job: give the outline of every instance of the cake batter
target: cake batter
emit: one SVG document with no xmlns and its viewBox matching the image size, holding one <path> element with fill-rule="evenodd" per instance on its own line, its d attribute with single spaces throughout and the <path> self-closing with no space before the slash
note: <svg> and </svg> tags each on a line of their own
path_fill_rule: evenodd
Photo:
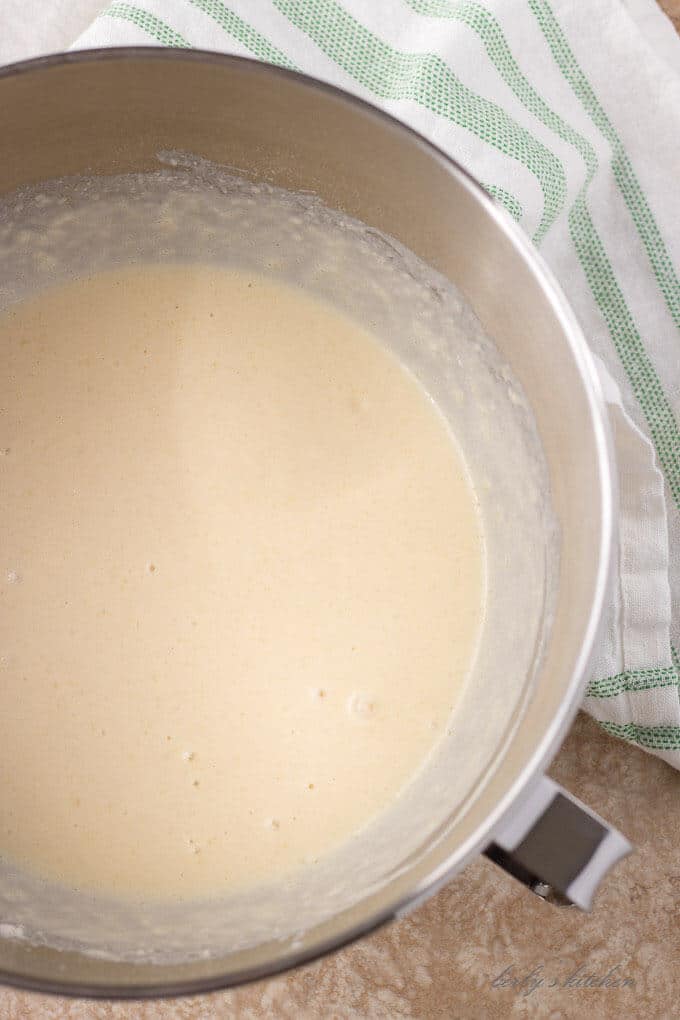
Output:
<svg viewBox="0 0 680 1020">
<path fill-rule="evenodd" d="M 74 887 L 143 898 L 185 898 L 245 887 L 308 866 L 350 837 L 393 802 L 442 736 L 472 663 L 483 613 L 484 561 L 477 507 L 465 468 L 444 419 L 418 383 L 369 332 L 297 287 L 215 266 L 146 266 L 114 270 L 54 287 L 11 307 L 0 319 L 0 486 L 0 790 L 0 856 Z"/>
</svg>

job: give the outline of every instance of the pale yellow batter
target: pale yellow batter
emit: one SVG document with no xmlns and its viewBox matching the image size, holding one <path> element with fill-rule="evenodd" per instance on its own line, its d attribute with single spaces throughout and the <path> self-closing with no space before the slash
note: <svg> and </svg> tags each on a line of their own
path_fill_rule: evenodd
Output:
<svg viewBox="0 0 680 1020">
<path fill-rule="evenodd" d="M 466 473 L 442 418 L 415 381 L 371 335 L 299 289 L 213 267 L 128 267 L 60 286 L 14 307 L 0 319 L 0 536 L 0 854 L 74 886 L 142 896 L 192 896 L 236 888 L 314 862 L 391 804 L 442 735 L 472 662 L 483 610 L 483 557 L 477 511 Z"/>
</svg>

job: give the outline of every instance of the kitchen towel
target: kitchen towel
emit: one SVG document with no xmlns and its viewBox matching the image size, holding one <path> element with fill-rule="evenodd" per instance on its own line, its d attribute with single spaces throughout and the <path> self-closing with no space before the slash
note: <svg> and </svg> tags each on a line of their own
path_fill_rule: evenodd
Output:
<svg viewBox="0 0 680 1020">
<path fill-rule="evenodd" d="M 240 54 L 300 70 L 362 96 L 415 128 L 469 169 L 528 234 L 551 267 L 575 309 L 598 362 L 615 438 L 619 475 L 619 524 L 615 580 L 584 706 L 608 732 L 633 742 L 680 768 L 680 472 L 680 43 L 654 0 L 321 0 L 143 0 L 137 3 L 115 1 L 99 13 L 73 46 L 158 45 L 211 49 Z M 76 0 L 70 21 L 82 20 L 92 0 Z"/>
</svg>

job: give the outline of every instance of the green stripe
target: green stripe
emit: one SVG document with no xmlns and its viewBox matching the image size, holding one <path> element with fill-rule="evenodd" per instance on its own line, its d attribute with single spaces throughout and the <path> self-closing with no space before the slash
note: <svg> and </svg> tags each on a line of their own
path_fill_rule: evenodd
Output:
<svg viewBox="0 0 680 1020">
<path fill-rule="evenodd" d="M 530 6 L 536 17 L 558 66 L 595 125 L 613 149 L 612 171 L 645 248 L 654 273 L 674 323 L 680 328 L 680 282 L 658 226 L 622 142 L 579 65 L 558 22 L 547 0 L 530 0 Z"/>
<path fill-rule="evenodd" d="M 614 736 L 633 742 L 645 748 L 656 750 L 665 750 L 674 751 L 680 749 L 680 726 L 643 726 L 632 723 L 622 724 L 597 720 L 600 726 L 607 732 Z"/>
<path fill-rule="evenodd" d="M 570 215 L 571 233 L 593 294 L 604 317 L 632 389 L 640 405 L 656 449 L 657 455 L 676 506 L 680 508 L 680 431 L 672 408 L 626 304 L 612 270 L 604 248 L 591 222 L 586 222 L 583 215 Z M 585 79 L 575 67 L 575 61 L 547 3 L 529 0 L 556 58 L 567 79 L 577 78 L 582 89 Z M 627 156 L 619 154 L 617 176 L 619 187 L 627 192 L 630 209 L 630 185 L 634 178 L 632 171 L 625 180 L 620 173 L 622 160 L 628 166 Z M 595 123 L 601 129 L 602 114 Z M 639 230 L 640 217 L 634 217 Z M 599 107 L 593 95 L 593 102 Z"/>
<path fill-rule="evenodd" d="M 127 21 L 144 31 L 162 45 L 172 47 L 190 47 L 190 43 L 179 33 L 174 30 L 166 23 L 152 13 L 134 5 L 122 3 L 113 3 L 110 7 L 103 11 L 101 15 Z"/>
<path fill-rule="evenodd" d="M 599 166 L 595 151 L 588 141 L 557 115 L 534 88 L 519 68 L 506 41 L 499 23 L 487 9 L 475 2 L 449 3 L 445 0 L 406 0 L 419 13 L 456 19 L 468 25 L 480 35 L 488 55 L 502 78 L 529 111 L 560 137 L 575 147 L 586 164 L 587 176 L 569 212 L 568 221 L 571 237 L 594 298 L 606 322 L 617 354 L 645 419 L 667 482 L 676 504 L 680 508 L 680 433 L 673 410 L 627 305 L 600 237 L 597 232 L 586 204 L 587 191 Z M 622 190 L 625 182 L 619 173 L 617 180 Z M 537 0 L 530 0 L 531 7 L 536 11 Z M 639 217 L 635 222 L 639 229 Z"/>
<path fill-rule="evenodd" d="M 523 217 L 523 209 L 517 198 L 505 189 L 499 186 L 491 184 L 482 184 L 486 191 L 500 202 L 506 209 L 515 221 L 519 224 Z"/>
<path fill-rule="evenodd" d="M 404 0 L 408 5 L 421 15 L 459 21 L 476 32 L 484 45 L 487 55 L 503 80 L 529 111 L 551 130 L 578 150 L 585 162 L 591 179 L 598 166 L 597 155 L 588 140 L 570 126 L 556 113 L 536 90 L 519 67 L 506 40 L 500 23 L 488 9 L 473 0 Z"/>
<path fill-rule="evenodd" d="M 675 666 L 652 669 L 643 669 L 623 672 L 603 679 L 591 681 L 586 691 L 586 697 L 608 698 L 616 696 L 626 692 L 635 692 L 671 686 L 678 687 L 679 679 Z"/>
<path fill-rule="evenodd" d="M 236 39 L 258 59 L 293 69 L 297 68 L 283 52 L 274 46 L 262 35 L 227 6 L 219 0 L 187 0 L 191 5 L 199 9 L 211 18 L 226 32 Z"/>
<path fill-rule="evenodd" d="M 566 177 L 561 163 L 551 151 L 496 104 L 478 95 L 466 87 L 437 55 L 430 53 L 408 53 L 394 50 L 357 21 L 334 0 L 318 0 L 312 4 L 305 0 L 273 0 L 276 7 L 299 29 L 307 34 L 323 52 L 364 87 L 385 100 L 411 100 L 473 133 L 476 137 L 526 166 L 539 182 L 544 198 L 543 214 L 534 239 L 538 242 L 543 238 L 561 211 L 566 197 Z"/>
</svg>

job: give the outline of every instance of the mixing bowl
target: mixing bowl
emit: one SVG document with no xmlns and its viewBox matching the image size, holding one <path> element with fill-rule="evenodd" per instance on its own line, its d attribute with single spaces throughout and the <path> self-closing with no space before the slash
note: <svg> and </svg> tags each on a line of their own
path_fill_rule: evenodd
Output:
<svg viewBox="0 0 680 1020">
<path fill-rule="evenodd" d="M 4 157 L 0 166 L 0 194 L 66 175 L 106 175 L 155 170 L 159 151 L 181 150 L 233 168 L 250 180 L 319 196 L 324 203 L 397 240 L 460 288 L 521 385 L 532 410 L 546 460 L 553 510 L 559 526 L 560 566 L 553 616 L 540 660 L 502 734 L 495 736 L 489 767 L 463 804 L 452 801 L 450 818 L 369 889 L 358 888 L 355 900 L 314 924 L 247 945 L 172 961 L 119 959 L 73 947 L 38 944 L 15 926 L 6 902 L 0 920 L 0 980 L 37 989 L 102 996 L 139 996 L 208 990 L 275 973 L 338 946 L 415 907 L 482 851 L 541 894 L 587 908 L 601 876 L 630 848 L 623 838 L 543 775 L 578 707 L 607 590 L 613 526 L 612 453 L 596 371 L 575 317 L 540 257 L 504 211 L 460 166 L 397 121 L 353 97 L 295 73 L 242 59 L 195 51 L 121 49 L 54 56 L 9 67 L 0 72 L 0 128 Z M 523 627 L 525 620 L 506 619 L 508 633 Z"/>
</svg>

